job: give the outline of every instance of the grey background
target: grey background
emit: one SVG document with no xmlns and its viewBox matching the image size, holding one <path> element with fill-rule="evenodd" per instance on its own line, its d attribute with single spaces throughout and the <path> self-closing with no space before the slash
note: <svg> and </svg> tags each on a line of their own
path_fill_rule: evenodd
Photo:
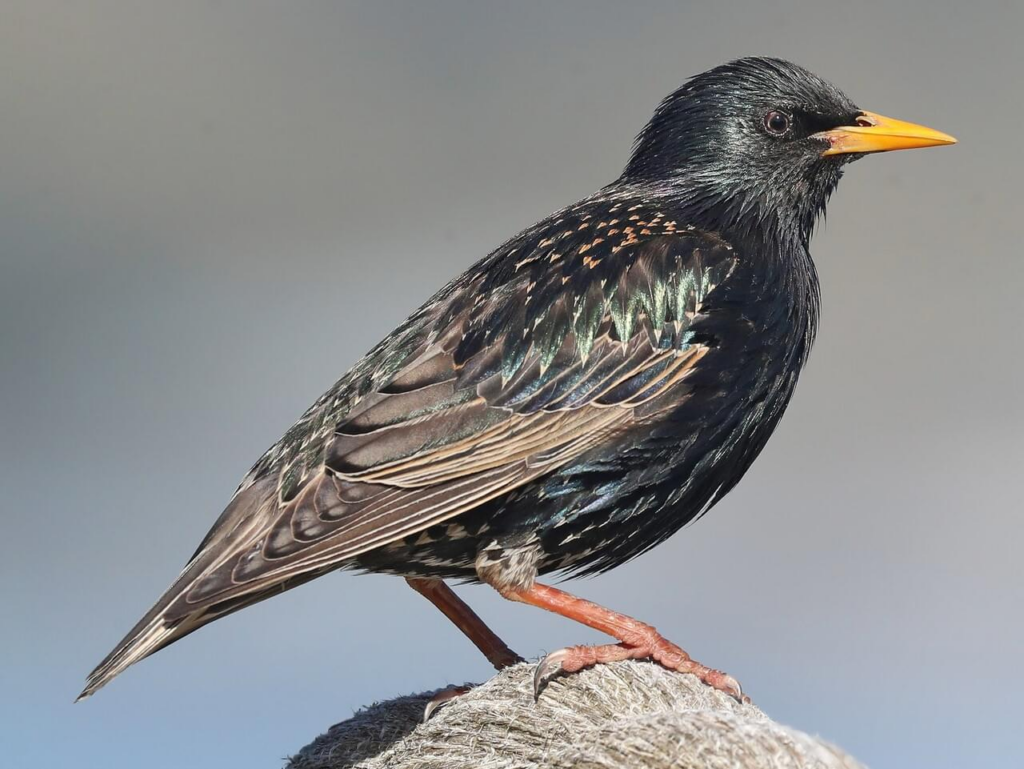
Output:
<svg viewBox="0 0 1024 769">
<path fill-rule="evenodd" d="M 733 672 L 772 717 L 836 741 L 875 767 L 1011 766 L 1019 758 L 1020 688 L 1024 683 L 1021 542 L 1022 391 L 1020 222 L 1021 7 L 1019 3 L 790 4 L 578 3 L 66 3 L 0 2 L 0 472 L 3 523 L 0 736 L 5 765 L 23 767 L 271 767 L 321 730 L 372 700 L 490 675 L 485 661 L 430 607 L 395 578 L 333 575 L 216 623 L 131 670 L 86 704 L 70 705 L 85 675 L 173 578 L 252 462 L 320 392 L 432 291 L 514 232 L 615 177 L 656 102 L 686 77 L 730 58 L 759 52 L 788 57 L 835 81 L 866 109 L 935 126 L 960 138 L 958 147 L 869 158 L 851 167 L 813 244 L 823 284 L 824 314 L 817 349 L 781 429 L 742 485 L 706 518 L 644 558 L 573 589 L 655 623 L 700 659 Z M 484 587 L 461 591 L 516 649 L 528 655 L 599 636 L 538 611 L 504 603 Z"/>
</svg>

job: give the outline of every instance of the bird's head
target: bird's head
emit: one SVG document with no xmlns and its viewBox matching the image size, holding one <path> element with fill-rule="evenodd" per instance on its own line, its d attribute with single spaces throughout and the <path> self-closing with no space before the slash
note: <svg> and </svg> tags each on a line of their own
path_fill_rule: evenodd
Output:
<svg viewBox="0 0 1024 769">
<path fill-rule="evenodd" d="M 779 59 L 755 57 L 736 60 L 696 76 L 664 100 L 639 136 L 621 182 L 654 186 L 661 192 L 677 196 L 699 220 L 702 215 L 719 224 L 767 225 L 806 240 L 842 173 L 843 165 L 868 153 L 954 143 L 953 137 L 925 127 L 890 119 L 862 110 L 836 87 L 801 67 Z"/>
</svg>

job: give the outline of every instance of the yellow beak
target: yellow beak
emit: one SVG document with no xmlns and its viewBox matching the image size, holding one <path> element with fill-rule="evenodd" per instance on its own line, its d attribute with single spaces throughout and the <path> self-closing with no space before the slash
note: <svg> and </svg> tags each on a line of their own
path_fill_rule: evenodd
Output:
<svg viewBox="0 0 1024 769">
<path fill-rule="evenodd" d="M 814 134 L 813 138 L 823 139 L 829 142 L 829 148 L 824 151 L 823 156 L 851 153 L 868 153 L 938 146 L 956 143 L 956 139 L 946 134 L 927 127 L 886 117 L 869 112 L 861 112 L 856 125 L 839 127 Z"/>
</svg>

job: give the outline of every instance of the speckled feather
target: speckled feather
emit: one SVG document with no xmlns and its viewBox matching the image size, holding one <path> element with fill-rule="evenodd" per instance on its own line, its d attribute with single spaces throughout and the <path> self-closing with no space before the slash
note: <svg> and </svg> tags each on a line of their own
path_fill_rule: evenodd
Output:
<svg viewBox="0 0 1024 769">
<path fill-rule="evenodd" d="M 406 574 L 430 573 L 444 564 L 457 565 L 458 576 L 471 578 L 477 545 L 470 535 L 429 537 L 420 533 L 456 515 L 475 519 L 455 532 L 498 530 L 521 535 L 503 523 L 476 522 L 485 508 L 510 521 L 522 515 L 498 510 L 531 489 L 546 496 L 552 472 L 568 472 L 614 447 L 628 445 L 692 395 L 688 379 L 717 340 L 700 330 L 708 300 L 738 265 L 734 249 L 715 234 L 682 227 L 654 205 L 593 200 L 559 214 L 516 239 L 441 292 L 408 321 L 416 333 L 401 332 L 375 351 L 302 419 L 287 441 L 274 447 L 256 467 L 244 487 L 268 477 L 278 478 L 281 510 L 273 527 L 239 552 L 248 557 L 244 564 L 230 560 L 195 585 L 183 612 L 212 597 L 223 601 L 269 573 L 279 577 L 366 554 L 351 565 Z M 352 381 L 376 383 L 354 398 Z M 446 553 L 445 541 L 458 544 L 459 554 Z M 453 497 L 469 494 L 471 504 L 452 502 Z M 369 513 L 374 526 L 358 528 Z M 313 439 L 317 425 L 328 426 Z"/>
<path fill-rule="evenodd" d="M 474 579 L 477 553 L 490 542 L 537 542 L 540 573 L 554 569 L 605 570 L 644 551 L 708 508 L 739 476 L 784 406 L 809 339 L 814 302 L 757 302 L 759 297 L 787 298 L 788 271 L 764 262 L 753 263 L 717 233 L 682 224 L 670 201 L 601 194 L 550 217 L 506 244 L 440 292 L 336 385 L 257 463 L 240 489 L 273 482 L 275 507 L 246 537 L 236 536 L 164 613 L 172 619 L 335 567 Z M 633 522 L 627 537 L 617 523 Z"/>
</svg>

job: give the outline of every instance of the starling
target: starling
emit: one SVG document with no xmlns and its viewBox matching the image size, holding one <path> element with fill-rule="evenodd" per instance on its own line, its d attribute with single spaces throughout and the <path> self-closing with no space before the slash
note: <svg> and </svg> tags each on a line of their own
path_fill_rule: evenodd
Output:
<svg viewBox="0 0 1024 769">
<path fill-rule="evenodd" d="M 441 609 L 498 669 L 519 659 L 443 581 L 486 582 L 506 598 L 557 613 L 612 636 L 617 644 L 572 647 L 551 653 L 537 666 L 537 690 L 553 675 L 616 659 L 647 658 L 741 698 L 736 679 L 696 662 L 646 624 L 536 581 L 541 574 L 597 574 L 637 557 L 707 511 L 739 482 L 781 419 L 815 338 L 819 307 L 819 282 L 808 250 L 811 233 L 847 163 L 873 152 L 952 144 L 950 135 L 858 109 L 840 90 L 804 69 L 776 58 L 742 58 L 694 77 L 662 102 L 638 138 L 619 179 L 513 237 L 434 295 L 342 377 L 258 460 L 171 587 L 88 677 L 84 699 L 134 663 L 220 617 L 337 569 L 397 574 Z"/>
</svg>

